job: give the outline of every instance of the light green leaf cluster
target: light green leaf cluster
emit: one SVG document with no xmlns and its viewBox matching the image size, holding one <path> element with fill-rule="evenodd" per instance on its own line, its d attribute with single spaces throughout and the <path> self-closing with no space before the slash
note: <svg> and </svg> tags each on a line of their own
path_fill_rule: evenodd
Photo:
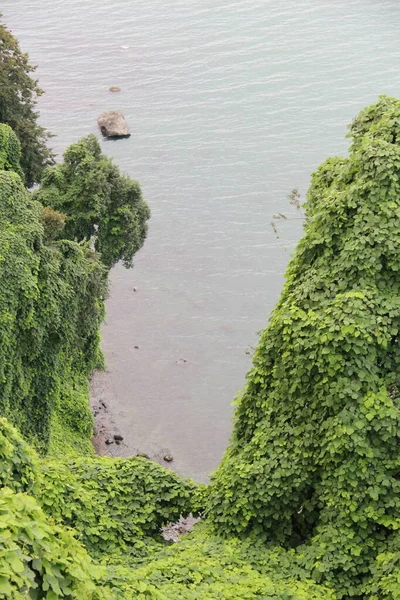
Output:
<svg viewBox="0 0 400 600">
<path fill-rule="evenodd" d="M 81 458 L 65 461 L 43 461 L 40 501 L 45 511 L 57 521 L 75 529 L 79 538 L 93 556 L 103 557 L 108 554 L 134 552 L 139 555 L 144 553 L 148 538 L 153 537 L 161 543 L 160 529 L 163 524 L 176 521 L 180 516 L 199 512 L 203 507 L 203 488 L 152 461 L 139 457 L 124 459 L 113 459 L 106 457 Z"/>
<path fill-rule="evenodd" d="M 21 152 L 20 142 L 12 129 L 7 125 L 0 123 L 0 170 L 13 171 L 19 174 L 22 179 L 24 179 L 24 174 L 20 166 Z"/>
<path fill-rule="evenodd" d="M 299 567 L 295 573 L 292 567 L 289 572 L 285 569 L 290 563 L 290 556 L 280 549 L 267 548 L 255 539 L 244 541 L 237 539 L 224 540 L 216 536 L 206 527 L 200 527 L 176 545 L 161 551 L 145 565 L 137 567 L 125 566 L 108 566 L 101 574 L 99 580 L 113 599 L 122 598 L 126 600 L 146 599 L 151 600 L 235 600 L 334 600 L 335 596 L 332 591 L 311 581 L 306 572 Z"/>
<path fill-rule="evenodd" d="M 8 487 L 0 489 L 0 598 L 11 600 L 23 600 L 27 598 L 49 600 L 65 599 L 88 600 L 99 598 L 93 578 L 95 570 L 86 552 L 69 531 L 50 523 L 37 503 L 35 499 L 24 494 L 12 492 Z"/>
<path fill-rule="evenodd" d="M 17 432 L 8 422 L 5 418 L 0 418 L 0 488 L 7 487 L 17 492 L 33 492 L 38 476 L 39 471 L 38 460 L 35 452 L 22 438 Z"/>
</svg>

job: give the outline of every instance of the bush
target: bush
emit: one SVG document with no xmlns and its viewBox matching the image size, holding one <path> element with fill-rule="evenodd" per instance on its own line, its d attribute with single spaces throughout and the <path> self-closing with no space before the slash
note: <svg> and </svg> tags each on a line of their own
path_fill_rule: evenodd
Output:
<svg viewBox="0 0 400 600">
<path fill-rule="evenodd" d="M 56 600 L 61 597 L 70 600 L 89 600 L 101 597 L 96 591 L 91 572 L 95 571 L 85 550 L 74 538 L 72 534 L 63 528 L 49 524 L 44 514 L 34 499 L 24 494 L 15 494 L 8 488 L 3 488 L 0 492 L 0 598 L 22 600 L 27 597 L 48 600 Z"/>
<path fill-rule="evenodd" d="M 38 472 L 38 465 L 37 458 L 35 453 L 22 438 L 15 428 L 10 425 L 5 418 L 0 418 L 0 488 L 6 486 L 17 492 L 27 492 L 32 491 L 36 483 Z"/>
<path fill-rule="evenodd" d="M 20 143 L 14 131 L 7 125 L 0 123 L 0 170 L 13 171 L 17 173 L 23 180 L 24 174 L 20 166 L 21 150 Z"/>
<path fill-rule="evenodd" d="M 68 147 L 64 155 L 64 163 L 45 170 L 41 180 L 41 186 L 35 195 L 42 204 L 66 215 L 66 224 L 61 236 L 68 239 L 93 243 L 104 264 L 109 268 L 121 259 L 127 268 L 132 266 L 133 256 L 143 244 L 147 233 L 147 221 L 150 215 L 147 204 L 143 200 L 139 184 L 120 174 L 119 170 L 108 157 L 101 154 L 100 145 L 93 134 Z"/>
<path fill-rule="evenodd" d="M 146 565 L 138 568 L 115 566 L 103 570 L 99 580 L 112 600 L 123 598 L 127 600 L 145 599 L 164 600 L 254 600 L 258 599 L 277 600 L 334 600 L 335 596 L 332 591 L 309 580 L 299 567 L 296 574 L 272 571 L 262 565 L 262 559 L 268 563 L 268 553 L 254 538 L 249 544 L 238 539 L 223 540 L 215 536 L 206 528 L 196 526 L 196 530 L 179 543 L 162 551 Z M 278 558 L 279 553 L 275 551 L 274 558 Z M 281 553 L 284 565 L 284 552 Z"/>
<path fill-rule="evenodd" d="M 178 520 L 180 515 L 199 511 L 202 507 L 201 490 L 190 480 L 184 479 L 175 473 L 162 467 L 156 463 L 140 457 L 127 459 L 114 459 L 106 457 L 97 458 L 81 458 L 65 461 L 46 461 L 42 463 L 43 482 L 41 488 L 40 502 L 46 512 L 59 522 L 74 528 L 78 532 L 79 538 L 93 555 L 111 554 L 135 546 L 142 548 L 144 538 L 153 536 L 161 542 L 160 531 L 161 525 Z"/>
</svg>

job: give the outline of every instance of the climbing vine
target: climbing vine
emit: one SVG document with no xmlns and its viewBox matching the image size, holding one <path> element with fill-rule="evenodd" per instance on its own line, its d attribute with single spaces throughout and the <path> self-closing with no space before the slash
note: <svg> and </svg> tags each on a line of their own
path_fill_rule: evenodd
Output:
<svg viewBox="0 0 400 600">
<path fill-rule="evenodd" d="M 21 150 L 20 143 L 14 131 L 7 125 L 0 123 L 0 170 L 13 171 L 19 174 L 23 180 L 24 174 L 20 166 Z"/>
<path fill-rule="evenodd" d="M 126 459 L 112 459 L 107 457 L 89 458 L 84 457 L 66 461 L 42 461 L 42 469 L 41 504 L 46 511 L 59 522 L 74 528 L 92 555 L 101 556 L 105 554 L 136 552 L 143 553 L 150 536 L 161 541 L 160 530 L 161 525 L 179 520 L 180 515 L 199 512 L 203 507 L 202 488 L 153 462 L 141 457 Z"/>
<path fill-rule="evenodd" d="M 348 159 L 329 159 L 313 175 L 305 209 L 307 218 L 305 233 L 287 270 L 284 289 L 268 326 L 262 334 L 244 392 L 238 401 L 232 441 L 213 480 L 209 506 L 209 518 L 220 533 L 242 534 L 254 531 L 266 540 L 297 548 L 300 559 L 307 564 L 314 578 L 336 588 L 339 597 L 361 597 L 368 588 L 367 582 L 377 555 L 397 533 L 400 523 L 399 481 L 400 477 L 399 439 L 400 431 L 400 182 L 400 101 L 382 96 L 379 103 L 364 110 L 349 129 L 352 142 Z"/>
<path fill-rule="evenodd" d="M 259 342 L 245 389 L 237 401 L 233 438 L 209 487 L 203 488 L 142 458 L 120 459 L 62 456 L 66 453 L 88 454 L 93 423 L 88 404 L 88 374 L 100 363 L 99 326 L 104 314 L 107 269 L 121 258 L 128 266 L 145 237 L 148 212 L 137 184 L 123 177 L 101 151 L 93 136 L 69 148 L 61 166 L 45 171 L 41 190 L 29 196 L 18 173 L 18 144 L 9 129 L 0 126 L 0 413 L 0 451 L 0 598 L 93 599 L 139 598 L 192 600 L 262 598 L 297 600 L 331 599 L 390 600 L 400 599 L 400 223 L 400 100 L 381 96 L 379 102 L 363 110 L 350 127 L 351 146 L 348 158 L 329 158 L 314 172 L 305 206 L 305 233 L 288 268 L 283 293 Z M 181 543 L 170 547 L 159 536 L 159 527 L 191 511 L 205 515 L 205 522 Z M 43 454 L 59 455 L 57 459 L 38 458 L 11 423 Z"/>
<path fill-rule="evenodd" d="M 85 438 L 89 450 L 92 427 L 92 419 L 87 400 L 87 379 L 89 374 L 101 361 L 99 349 L 99 326 L 104 314 L 103 300 L 106 292 L 105 270 L 89 248 L 71 241 L 63 240 L 47 244 L 41 220 L 42 208 L 26 191 L 19 176 L 12 172 L 0 171 L 0 320 L 0 412 L 16 425 L 31 442 L 42 451 L 47 451 L 52 443 L 51 431 L 63 430 L 62 436 L 66 442 L 69 432 L 74 433 L 78 448 Z"/>
</svg>

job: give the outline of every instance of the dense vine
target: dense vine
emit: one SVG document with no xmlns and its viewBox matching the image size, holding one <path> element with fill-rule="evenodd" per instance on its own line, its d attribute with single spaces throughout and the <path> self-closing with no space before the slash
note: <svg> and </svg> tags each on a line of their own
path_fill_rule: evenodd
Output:
<svg viewBox="0 0 400 600">
<path fill-rule="evenodd" d="M 267 540 L 298 548 L 298 557 L 307 564 L 314 578 L 327 582 L 336 589 L 339 597 L 361 597 L 368 589 L 368 579 L 377 554 L 395 539 L 400 525 L 400 459 L 398 450 L 400 439 L 400 344 L 400 181 L 400 101 L 383 97 L 378 104 L 368 107 L 352 124 L 350 133 L 353 139 L 349 158 L 327 160 L 313 176 L 306 207 L 307 223 L 305 233 L 288 268 L 284 290 L 268 326 L 262 334 L 245 390 L 238 403 L 232 441 L 214 478 L 211 492 L 209 514 L 218 531 L 240 533 L 254 531 Z"/>
<path fill-rule="evenodd" d="M 106 457 L 97 458 L 79 458 L 67 461 L 43 461 L 42 469 L 41 504 L 48 513 L 59 522 L 74 528 L 92 555 L 96 556 L 121 552 L 127 553 L 132 550 L 143 554 L 146 537 L 159 537 L 161 524 L 178 520 L 181 515 L 198 512 L 202 507 L 202 488 L 153 462 L 141 457 L 126 459 L 113 459 Z"/>
<path fill-rule="evenodd" d="M 12 129 L 8 125 L 0 123 L 0 170 L 13 171 L 19 174 L 23 180 L 24 174 L 20 166 L 21 152 L 20 142 Z"/>
<path fill-rule="evenodd" d="M 106 292 L 105 270 L 90 250 L 74 242 L 63 240 L 57 243 L 46 244 L 41 218 L 42 207 L 26 192 L 19 176 L 12 172 L 0 171 L 0 320 L 0 412 L 13 423 L 41 450 L 48 450 L 50 444 L 58 444 L 57 434 L 67 443 L 68 432 L 75 433 L 77 447 L 90 444 L 92 418 L 87 401 L 88 375 L 99 363 L 99 326 L 104 314 L 103 298 Z M 56 434 L 51 440 L 51 430 Z"/>
<path fill-rule="evenodd" d="M 24 598 L 110 600 L 117 599 L 237 600 L 262 598 L 293 600 L 342 599 L 399 600 L 400 592 L 400 356 L 400 101 L 384 97 L 357 116 L 349 129 L 352 140 L 349 158 L 329 158 L 313 175 L 307 201 L 305 233 L 288 268 L 284 290 L 268 325 L 262 334 L 244 392 L 238 400 L 232 441 L 207 490 L 145 459 L 76 458 L 39 459 L 6 418 L 0 421 L 0 598 Z M 19 144 L 10 129 L 0 125 L 0 411 L 42 454 L 89 453 L 92 419 L 88 404 L 88 374 L 101 360 L 98 346 L 99 326 L 104 313 L 107 268 L 122 258 L 128 266 L 144 239 L 148 212 L 137 184 L 120 175 L 91 136 L 68 148 L 63 164 L 44 173 L 42 189 L 29 196 L 18 173 Z M 180 515 L 205 510 L 205 522 L 181 543 L 170 548 L 160 539 L 159 528 Z M 93 240 L 105 266 L 91 246 Z"/>
</svg>

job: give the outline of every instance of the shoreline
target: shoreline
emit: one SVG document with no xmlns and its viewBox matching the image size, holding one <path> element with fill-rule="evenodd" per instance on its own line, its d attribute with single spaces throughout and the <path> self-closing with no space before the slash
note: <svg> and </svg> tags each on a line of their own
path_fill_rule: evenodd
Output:
<svg viewBox="0 0 400 600">
<path fill-rule="evenodd" d="M 101 375 L 107 375 L 107 370 L 103 371 L 97 370 L 91 376 L 89 380 L 90 396 L 90 406 L 94 419 L 94 424 L 92 442 L 97 456 L 104 456 L 126 458 L 140 456 L 156 462 L 162 466 L 177 472 L 179 471 L 173 468 L 173 457 L 168 450 L 160 447 L 154 448 L 152 452 L 144 451 L 124 438 L 115 420 L 110 400 L 107 395 L 106 384 Z M 171 456 L 172 460 L 165 460 L 166 456 Z"/>
<path fill-rule="evenodd" d="M 94 425 L 92 443 L 97 456 L 107 456 L 113 458 L 127 458 L 137 456 L 141 456 L 157 462 L 163 467 L 168 468 L 174 471 L 171 463 L 164 460 L 162 454 L 162 450 L 152 456 L 139 451 L 135 454 L 129 456 L 129 449 L 123 438 L 119 439 L 122 436 L 114 420 L 112 411 L 108 403 L 105 398 L 105 390 L 100 378 L 95 376 L 101 374 L 103 371 L 95 371 L 89 379 L 90 393 L 90 407 L 94 417 Z M 165 541 L 169 542 L 178 543 L 181 537 L 189 533 L 193 527 L 197 523 L 202 520 L 198 517 L 193 517 L 191 514 L 186 517 L 181 516 L 178 521 L 166 523 L 161 529 L 160 532 Z M 113 436 L 117 436 L 116 441 Z"/>
</svg>

